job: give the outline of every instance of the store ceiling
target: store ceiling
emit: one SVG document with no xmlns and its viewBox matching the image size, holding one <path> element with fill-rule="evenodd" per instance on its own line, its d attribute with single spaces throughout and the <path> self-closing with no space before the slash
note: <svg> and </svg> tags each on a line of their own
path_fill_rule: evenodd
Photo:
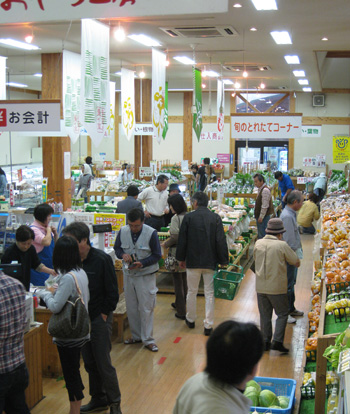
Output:
<svg viewBox="0 0 350 414">
<path fill-rule="evenodd" d="M 137 33 L 144 33 L 158 40 L 163 45 L 160 49 L 168 52 L 170 65 L 167 69 L 167 77 L 170 89 L 184 89 L 192 87 L 192 76 L 191 67 L 176 62 L 172 57 L 180 54 L 192 57 L 194 47 L 197 66 L 218 71 L 225 78 L 239 81 L 244 89 L 256 89 L 261 82 L 265 83 L 267 90 L 280 90 L 303 91 L 292 72 L 295 68 L 304 70 L 313 92 L 321 92 L 329 88 L 350 88 L 350 54 L 349 50 L 350 28 L 349 22 L 350 8 L 350 0 L 339 0 L 332 2 L 328 0 L 277 0 L 278 11 L 257 11 L 250 0 L 229 0 L 229 8 L 227 13 L 208 15 L 193 15 L 163 16 L 103 21 L 111 27 L 110 50 L 110 66 L 111 80 L 116 81 L 116 88 L 120 90 L 120 78 L 114 74 L 121 66 L 138 71 L 143 67 L 147 78 L 151 78 L 151 49 L 128 39 L 123 43 L 118 43 L 113 36 L 113 31 L 120 23 L 128 34 Z M 41 90 L 41 80 L 32 75 L 41 71 L 41 53 L 56 53 L 65 49 L 80 53 L 81 26 L 80 21 L 68 21 L 61 22 L 17 24 L 1 24 L 0 29 L 0 38 L 13 38 L 22 41 L 26 35 L 33 33 L 34 37 L 33 43 L 41 48 L 40 53 L 0 47 L 0 56 L 7 56 L 8 76 L 9 81 L 27 84 L 29 89 Z M 231 28 L 233 35 L 211 38 L 179 37 L 170 37 L 162 28 L 197 27 Z M 274 30 L 288 30 L 293 40 L 293 45 L 277 45 L 269 33 Z M 233 70 L 236 65 L 255 66 L 255 70 L 250 70 L 248 79 L 243 79 L 241 70 L 237 72 Z M 296 54 L 300 57 L 301 65 L 288 65 L 283 56 L 288 54 Z M 211 80 L 211 89 L 216 89 L 216 80 Z M 242 3 L 242 8 L 233 8 L 234 3 Z M 250 27 L 255 27 L 257 31 L 251 32 Z M 264 71 L 256 70 L 261 67 L 266 67 Z M 329 41 L 322 41 L 322 37 L 327 37 Z"/>
</svg>

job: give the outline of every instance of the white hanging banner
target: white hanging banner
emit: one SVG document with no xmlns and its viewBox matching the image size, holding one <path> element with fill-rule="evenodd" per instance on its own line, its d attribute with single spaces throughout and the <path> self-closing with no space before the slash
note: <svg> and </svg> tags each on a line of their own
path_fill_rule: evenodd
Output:
<svg viewBox="0 0 350 414">
<path fill-rule="evenodd" d="M 80 121 L 96 147 L 99 145 L 103 137 L 107 135 L 107 129 L 109 122 L 110 103 L 109 70 L 109 27 L 96 21 L 85 18 L 82 22 L 82 31 L 81 54 L 82 61 L 81 70 L 81 104 Z"/>
<path fill-rule="evenodd" d="M 153 138 L 156 138 L 159 144 L 160 144 L 164 127 L 165 98 L 165 78 L 166 58 L 165 54 L 154 49 L 152 49 L 152 114 L 153 134 Z"/>
<path fill-rule="evenodd" d="M 0 100 L 6 100 L 6 59 L 8 58 L 0 56 Z"/>
<path fill-rule="evenodd" d="M 218 132 L 219 134 L 223 134 L 224 130 L 224 116 L 225 102 L 224 87 L 224 83 L 223 81 L 218 79 L 217 82 L 217 126 Z"/>
<path fill-rule="evenodd" d="M 121 71 L 121 94 L 122 116 L 122 126 L 125 134 L 128 140 L 130 140 L 134 133 L 135 123 L 135 107 L 134 76 L 134 72 L 130 70 L 122 68 Z"/>
<path fill-rule="evenodd" d="M 115 82 L 109 82 L 110 86 L 110 106 L 109 119 L 109 123 L 107 129 L 107 137 L 112 138 L 114 137 L 115 129 Z"/>
<path fill-rule="evenodd" d="M 65 50 L 63 52 L 63 103 L 64 127 L 73 144 L 78 140 L 81 128 L 79 115 L 80 111 L 80 95 L 81 73 L 81 56 L 82 55 Z"/>
</svg>

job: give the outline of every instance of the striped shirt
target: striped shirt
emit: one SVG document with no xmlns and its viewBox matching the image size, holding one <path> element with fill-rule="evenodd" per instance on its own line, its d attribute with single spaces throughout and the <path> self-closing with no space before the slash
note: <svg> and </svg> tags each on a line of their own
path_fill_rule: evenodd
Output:
<svg viewBox="0 0 350 414">
<path fill-rule="evenodd" d="M 24 347 L 24 332 L 26 321 L 25 298 L 25 289 L 21 282 L 6 275 L 0 274 L 0 374 L 9 373 L 25 362 Z"/>
</svg>

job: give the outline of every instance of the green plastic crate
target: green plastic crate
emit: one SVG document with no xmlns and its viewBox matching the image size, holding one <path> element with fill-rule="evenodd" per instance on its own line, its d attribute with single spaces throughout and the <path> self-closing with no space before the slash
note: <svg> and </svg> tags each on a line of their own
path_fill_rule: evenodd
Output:
<svg viewBox="0 0 350 414">
<path fill-rule="evenodd" d="M 234 265 L 239 272 L 235 272 L 224 270 L 220 270 L 213 275 L 214 281 L 214 292 L 215 298 L 229 300 L 233 300 L 236 294 L 238 293 L 241 282 L 244 276 L 242 267 Z"/>
</svg>

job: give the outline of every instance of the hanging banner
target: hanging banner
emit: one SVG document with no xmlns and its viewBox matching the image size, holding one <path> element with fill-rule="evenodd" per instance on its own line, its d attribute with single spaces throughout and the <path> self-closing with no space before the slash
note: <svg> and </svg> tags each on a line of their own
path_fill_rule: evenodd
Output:
<svg viewBox="0 0 350 414">
<path fill-rule="evenodd" d="M 225 102 L 224 87 L 224 83 L 223 81 L 218 79 L 217 82 L 217 126 L 218 132 L 219 134 L 223 134 L 224 128 L 224 110 Z"/>
<path fill-rule="evenodd" d="M 8 58 L 0 56 L 0 100 L 6 100 L 6 59 Z"/>
<path fill-rule="evenodd" d="M 195 104 L 195 112 L 193 115 L 193 128 L 196 134 L 198 142 L 199 142 L 201 138 L 202 124 L 202 89 L 201 71 L 193 66 L 193 80 L 194 84 Z"/>
<path fill-rule="evenodd" d="M 133 135 L 135 126 L 135 109 L 134 76 L 134 72 L 130 70 L 122 68 L 121 71 L 121 94 L 122 116 L 122 125 L 125 135 L 129 141 Z"/>
<path fill-rule="evenodd" d="M 113 16 L 120 18 L 140 17 L 147 16 L 164 16 L 164 0 L 59 0 L 7 0 L 1 2 L 0 24 L 7 23 L 49 21 L 65 21 L 69 15 L 69 20 L 77 20 L 87 18 L 104 18 L 109 19 Z M 166 15 L 179 15 L 179 12 L 184 15 L 189 14 L 209 14 L 224 13 L 228 11 L 228 0 L 222 0 L 215 2 L 212 0 L 200 0 L 200 8 L 197 1 L 179 0 L 175 2 L 166 2 Z"/>
<path fill-rule="evenodd" d="M 168 129 L 168 82 L 166 82 L 165 87 L 165 93 L 164 112 L 164 126 L 162 135 L 163 139 L 165 139 Z"/>
<path fill-rule="evenodd" d="M 110 88 L 110 94 L 109 92 L 110 98 L 110 104 L 109 123 L 107 127 L 107 137 L 112 138 L 114 138 L 115 130 L 115 87 L 116 83 L 114 82 L 109 82 Z"/>
<path fill-rule="evenodd" d="M 80 97 L 81 75 L 81 56 L 82 55 L 65 50 L 63 52 L 63 102 L 64 124 L 65 129 L 73 144 L 78 140 L 81 128 L 80 121 Z"/>
<path fill-rule="evenodd" d="M 164 125 L 165 94 L 165 71 L 166 55 L 152 48 L 152 114 L 153 134 L 153 138 L 157 139 L 158 143 L 160 143 L 162 137 Z"/>
<path fill-rule="evenodd" d="M 350 161 L 350 138 L 347 136 L 334 136 L 333 139 L 333 163 L 335 164 L 344 163 Z"/>
<path fill-rule="evenodd" d="M 302 114 L 277 114 L 273 115 L 248 113 L 248 114 L 231 115 L 231 138 L 242 139 L 286 139 L 301 138 L 301 134 Z"/>
<path fill-rule="evenodd" d="M 94 20 L 84 19 L 82 22 L 82 31 L 81 54 L 82 61 L 81 70 L 81 104 L 80 121 L 96 147 L 99 145 L 103 137 L 107 135 L 107 128 L 109 121 L 110 104 L 109 75 L 109 27 Z"/>
</svg>

